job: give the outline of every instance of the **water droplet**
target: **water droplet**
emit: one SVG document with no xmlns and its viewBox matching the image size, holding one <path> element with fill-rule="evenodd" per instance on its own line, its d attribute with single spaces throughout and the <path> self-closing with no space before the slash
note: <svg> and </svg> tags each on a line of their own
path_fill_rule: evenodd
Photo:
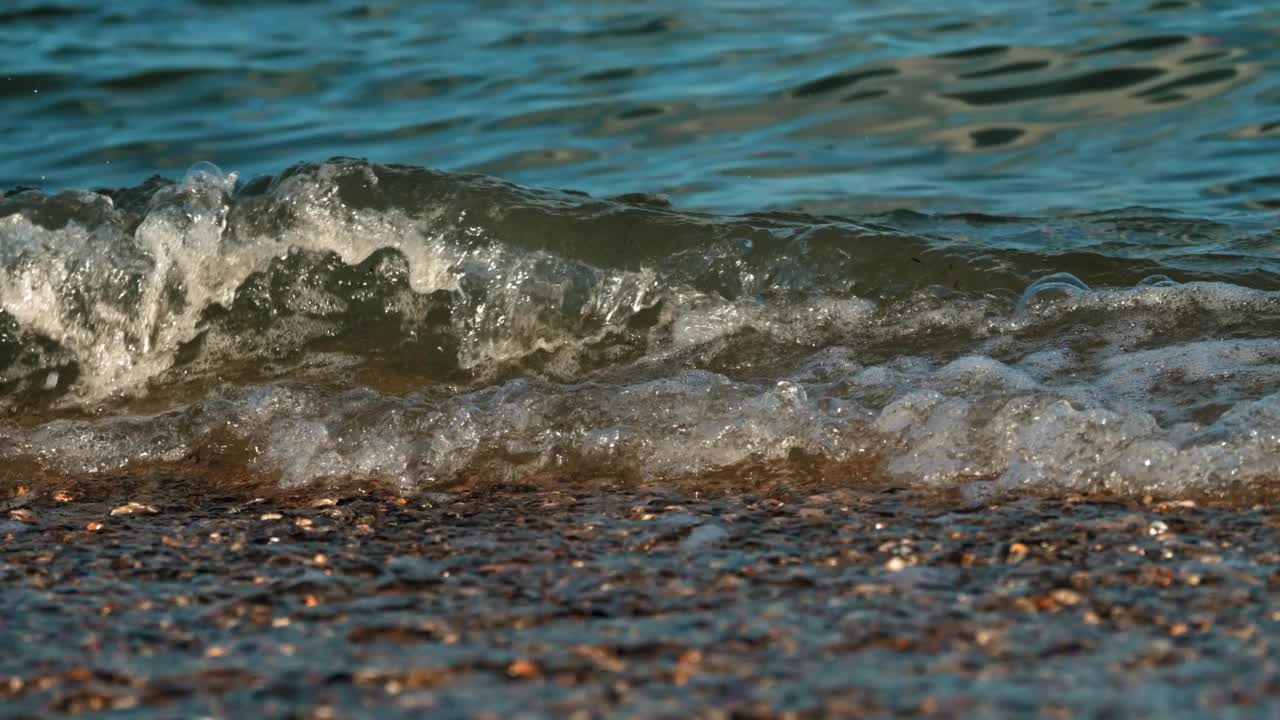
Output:
<svg viewBox="0 0 1280 720">
<path fill-rule="evenodd" d="M 212 163 L 207 161 L 199 161 L 190 166 L 184 176 L 183 184 L 189 185 L 205 178 L 221 178 L 225 176 L 219 167 Z"/>
</svg>

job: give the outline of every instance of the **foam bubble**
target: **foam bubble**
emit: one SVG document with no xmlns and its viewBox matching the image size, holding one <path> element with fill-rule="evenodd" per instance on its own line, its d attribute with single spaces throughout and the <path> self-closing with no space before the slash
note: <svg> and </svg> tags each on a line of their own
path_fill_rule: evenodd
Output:
<svg viewBox="0 0 1280 720">
<path fill-rule="evenodd" d="M 1085 283 L 1069 273 L 1056 273 L 1041 278 L 1032 283 L 1023 293 L 1016 308 L 1016 314 L 1021 315 L 1039 310 L 1047 305 L 1061 303 L 1088 293 L 1090 289 Z"/>
</svg>

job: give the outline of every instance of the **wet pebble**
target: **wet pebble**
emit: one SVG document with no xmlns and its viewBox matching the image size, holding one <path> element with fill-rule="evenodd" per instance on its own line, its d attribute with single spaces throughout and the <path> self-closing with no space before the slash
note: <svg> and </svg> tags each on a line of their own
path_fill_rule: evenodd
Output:
<svg viewBox="0 0 1280 720">
<path fill-rule="evenodd" d="M 140 514 L 146 514 L 151 515 L 158 514 L 159 510 L 154 506 L 141 503 L 134 501 L 130 502 L 112 509 L 110 513 L 111 516 L 118 516 Z"/>
<path fill-rule="evenodd" d="M 694 528 L 680 544 L 680 550 L 687 553 L 697 551 L 722 542 L 729 537 L 728 531 L 716 524 L 703 524 Z"/>
</svg>

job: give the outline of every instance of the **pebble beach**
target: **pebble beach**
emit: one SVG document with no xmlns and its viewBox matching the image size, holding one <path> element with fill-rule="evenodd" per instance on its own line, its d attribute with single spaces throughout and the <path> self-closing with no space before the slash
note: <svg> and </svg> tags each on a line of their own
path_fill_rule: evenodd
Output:
<svg viewBox="0 0 1280 720">
<path fill-rule="evenodd" d="M 4 717 L 35 718 L 114 711 L 160 717 L 779 717 L 1261 717 L 1280 711 L 1280 524 L 1266 508 L 1095 498 L 1021 499 L 981 506 L 895 489 L 758 487 L 759 493 L 724 495 L 644 488 L 578 497 L 569 489 L 475 489 L 410 498 L 350 488 L 333 495 L 188 497 L 132 485 L 129 498 L 72 488 L 54 496 L 16 498 L 1 524 L 0 601 L 7 613 L 0 627 L 0 696 Z"/>
</svg>

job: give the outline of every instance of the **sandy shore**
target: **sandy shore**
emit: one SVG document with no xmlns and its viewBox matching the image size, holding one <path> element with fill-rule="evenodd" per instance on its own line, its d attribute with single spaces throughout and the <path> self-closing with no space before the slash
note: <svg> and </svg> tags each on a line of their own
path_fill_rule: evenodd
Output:
<svg viewBox="0 0 1280 720">
<path fill-rule="evenodd" d="M 570 491 L 470 491 L 406 499 L 350 492 L 256 501 L 247 496 L 178 496 L 133 488 L 128 493 L 34 492 L 9 500 L 0 519 L 0 646 L 0 716 L 34 718 L 118 708 L 132 717 L 693 717 L 1140 717 L 1255 717 L 1280 714 L 1280 519 L 1267 507 L 1229 509 L 1077 498 L 972 506 L 885 489 L 708 497 L 680 491 L 636 490 L 576 497 Z"/>
</svg>

